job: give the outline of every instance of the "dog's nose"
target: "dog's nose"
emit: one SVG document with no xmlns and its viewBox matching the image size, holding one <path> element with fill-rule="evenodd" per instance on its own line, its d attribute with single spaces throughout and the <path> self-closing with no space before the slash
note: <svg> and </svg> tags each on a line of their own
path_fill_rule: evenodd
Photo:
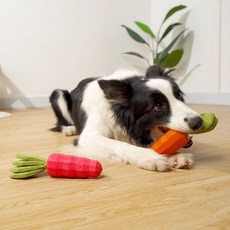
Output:
<svg viewBox="0 0 230 230">
<path fill-rule="evenodd" d="M 189 128 L 190 128 L 195 131 L 196 130 L 197 130 L 202 127 L 203 123 L 203 121 L 201 117 L 200 116 L 196 116 L 196 117 L 189 118 L 185 118 L 184 121 L 188 123 Z"/>
</svg>

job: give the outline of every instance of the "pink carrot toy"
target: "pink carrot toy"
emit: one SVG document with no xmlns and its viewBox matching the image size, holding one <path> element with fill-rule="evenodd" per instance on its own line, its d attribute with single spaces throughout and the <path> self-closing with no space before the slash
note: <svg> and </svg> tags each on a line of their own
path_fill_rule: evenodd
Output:
<svg viewBox="0 0 230 230">
<path fill-rule="evenodd" d="M 96 160 L 92 160 L 87 158 L 71 155 L 67 155 L 59 153 L 54 153 L 48 156 L 48 160 L 37 156 L 18 154 L 17 156 L 20 160 L 12 163 L 15 167 L 11 169 L 12 173 L 10 177 L 14 179 L 21 179 L 30 177 L 35 175 L 45 170 L 47 171 L 48 175 L 54 177 L 77 178 L 92 178 L 97 177 L 101 174 L 102 170 L 102 166 L 100 162 Z"/>
</svg>

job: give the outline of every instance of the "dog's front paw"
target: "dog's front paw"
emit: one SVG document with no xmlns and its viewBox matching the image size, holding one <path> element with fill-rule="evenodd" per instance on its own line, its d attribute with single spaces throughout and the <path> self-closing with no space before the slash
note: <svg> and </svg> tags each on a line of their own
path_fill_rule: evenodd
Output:
<svg viewBox="0 0 230 230">
<path fill-rule="evenodd" d="M 156 159 L 148 161 L 145 166 L 148 166 L 145 168 L 153 171 L 163 172 L 166 172 L 170 171 L 171 168 L 167 158 L 166 159 L 162 158 L 158 159 Z"/>
<path fill-rule="evenodd" d="M 179 153 L 175 155 L 174 155 L 169 158 L 169 163 L 171 166 L 171 167 L 179 169 L 190 169 L 193 165 L 194 164 L 193 155 L 188 153 Z"/>
<path fill-rule="evenodd" d="M 155 153 L 151 152 L 151 156 L 147 155 L 146 156 L 142 155 L 142 157 L 138 159 L 136 166 L 137 166 L 144 169 L 152 171 L 165 172 L 170 171 L 171 167 L 168 161 L 168 158 L 161 156 L 155 156 Z"/>
</svg>

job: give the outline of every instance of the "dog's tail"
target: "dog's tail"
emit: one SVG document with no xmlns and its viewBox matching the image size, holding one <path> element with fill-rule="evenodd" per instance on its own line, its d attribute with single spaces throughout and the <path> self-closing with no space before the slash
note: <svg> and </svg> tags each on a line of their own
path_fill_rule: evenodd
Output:
<svg viewBox="0 0 230 230">
<path fill-rule="evenodd" d="M 54 131 L 58 131 L 61 132 L 64 126 L 73 126 L 74 124 L 74 123 L 71 117 L 72 102 L 70 94 L 67 90 L 63 90 L 57 89 L 53 91 L 50 97 L 50 102 L 53 109 L 55 115 L 57 119 L 57 122 L 56 127 L 55 127 L 50 130 Z"/>
</svg>

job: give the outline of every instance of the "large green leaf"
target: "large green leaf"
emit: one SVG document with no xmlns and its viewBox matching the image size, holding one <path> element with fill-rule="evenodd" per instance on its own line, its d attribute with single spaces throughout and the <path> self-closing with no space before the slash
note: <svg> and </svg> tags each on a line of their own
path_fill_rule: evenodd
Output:
<svg viewBox="0 0 230 230">
<path fill-rule="evenodd" d="M 125 54 L 135 56 L 145 60 L 149 65 L 149 61 L 143 56 L 135 52 L 125 52 L 122 54 Z"/>
<path fill-rule="evenodd" d="M 165 60 L 160 64 L 164 67 L 168 68 L 172 68 L 176 66 L 179 62 L 181 59 L 183 55 L 184 51 L 183 49 L 178 49 L 173 51 L 165 58 Z"/>
<path fill-rule="evenodd" d="M 162 23 L 162 24 L 171 16 L 175 13 L 179 11 L 184 9 L 185 8 L 187 7 L 183 5 L 179 5 L 175 7 L 174 7 L 168 11 Z"/>
<path fill-rule="evenodd" d="M 181 23 L 176 23 L 172 24 L 168 26 L 163 34 L 158 42 L 158 44 L 172 31 L 174 27 L 181 25 Z"/>
<path fill-rule="evenodd" d="M 169 52 L 174 45 L 177 41 L 187 29 L 183 30 L 180 34 L 179 32 L 179 36 L 178 34 L 177 37 L 173 39 L 173 41 L 161 52 L 160 53 L 158 57 L 158 59 L 160 63 L 164 61 L 164 60 L 167 56 Z"/>
<path fill-rule="evenodd" d="M 126 26 L 124 25 L 121 26 L 124 27 L 127 31 L 131 38 L 137 42 L 145 44 L 149 46 L 149 44 L 138 34 L 137 33 Z"/>
<path fill-rule="evenodd" d="M 153 38 L 155 38 L 155 35 L 149 27 L 149 26 L 141 22 L 135 21 L 135 24 L 143 31 L 149 35 Z"/>
</svg>

